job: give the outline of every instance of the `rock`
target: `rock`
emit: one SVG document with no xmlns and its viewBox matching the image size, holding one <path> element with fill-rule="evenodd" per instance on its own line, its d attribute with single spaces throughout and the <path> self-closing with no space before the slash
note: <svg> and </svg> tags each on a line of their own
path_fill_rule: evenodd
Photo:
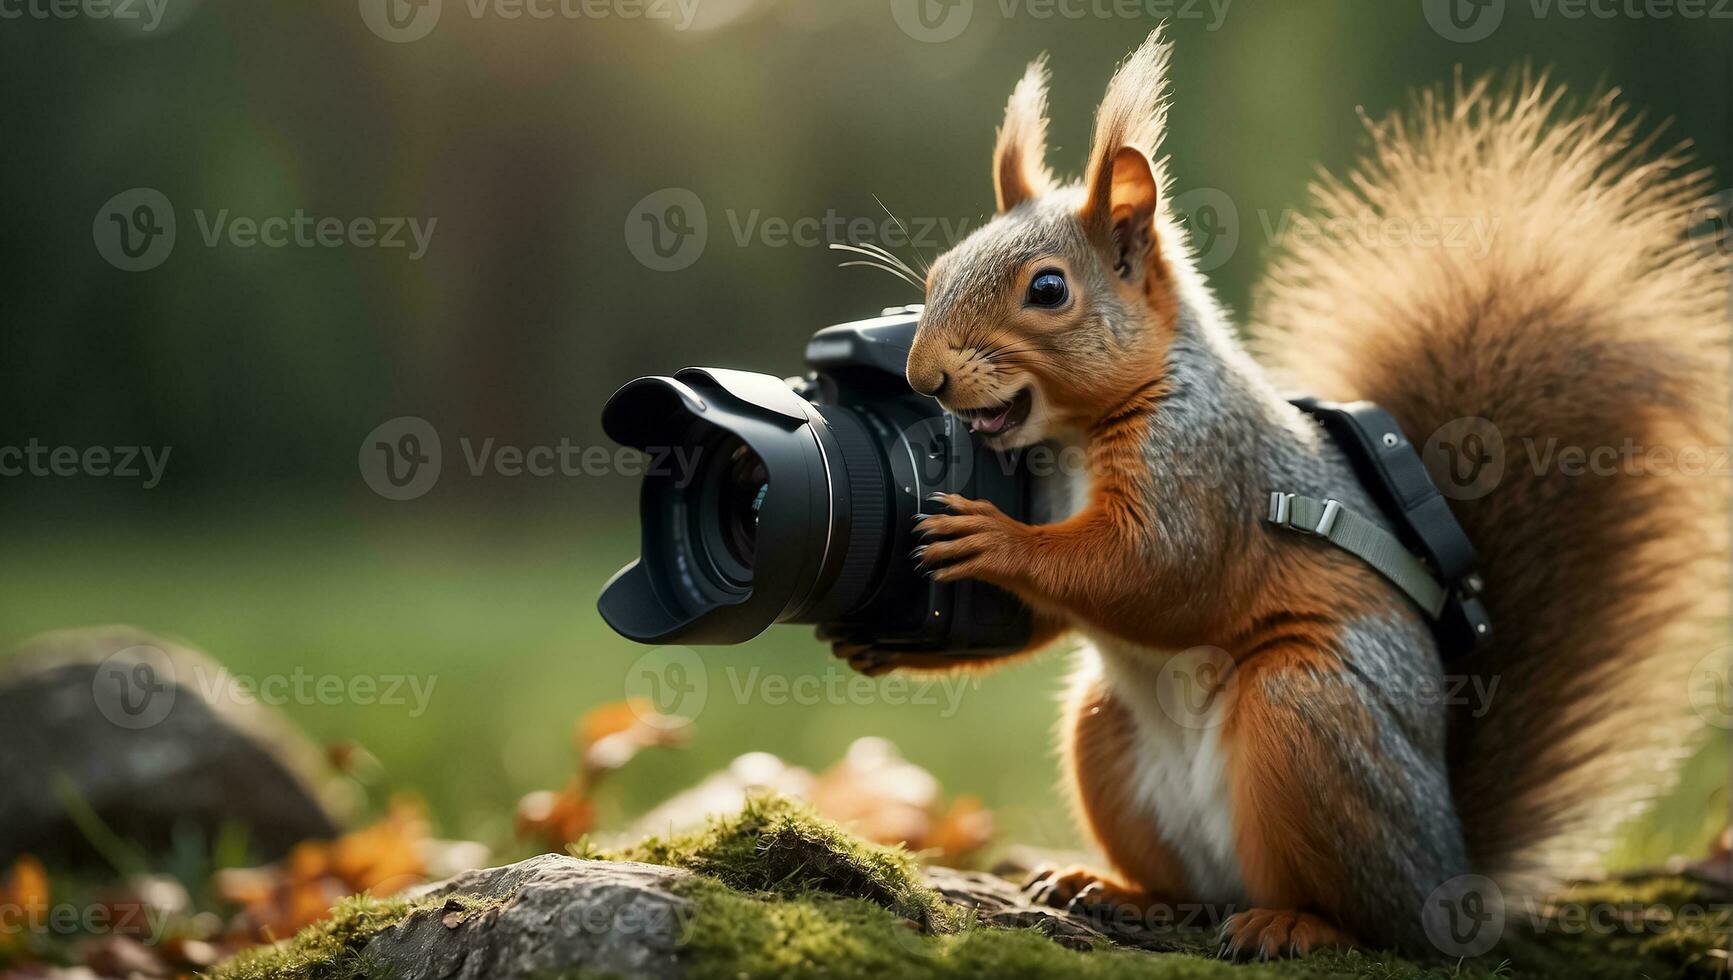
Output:
<svg viewBox="0 0 1733 980">
<path fill-rule="evenodd" d="M 200 653 L 129 627 L 111 626 L 43 634 L 27 641 L 0 663 L 0 834 L 0 862 L 24 852 L 74 862 L 91 861 L 98 846 L 73 816 L 88 810 L 119 837 L 154 849 L 166 846 L 175 827 L 191 827 L 213 836 L 224 824 L 244 824 L 255 855 L 274 859 L 300 840 L 335 836 L 346 804 L 343 785 L 331 780 L 319 750 L 275 710 L 248 698 L 236 698 L 224 668 Z"/>
<path fill-rule="evenodd" d="M 1035 928 L 1061 945 L 1082 950 L 1104 940 L 1116 945 L 1152 951 L 1194 951 L 1198 941 L 1194 930 L 1201 928 L 1213 929 L 1215 922 L 1202 916 L 1181 920 L 1191 913 L 1149 913 L 1134 909 L 1095 910 L 1091 912 L 1072 912 L 1030 903 L 1016 883 L 994 874 L 934 867 L 926 869 L 927 883 L 952 904 L 974 911 L 980 922 L 1008 928 Z"/>
<path fill-rule="evenodd" d="M 423 909 L 374 936 L 362 949 L 360 958 L 403 980 L 526 980 L 578 970 L 597 976 L 672 977 L 682 975 L 675 949 L 689 918 L 689 902 L 671 892 L 672 884 L 691 877 L 691 872 L 649 864 L 588 860 L 548 854 L 505 867 L 467 872 L 445 882 L 414 890 L 408 897 L 418 899 L 450 898 L 444 905 Z M 456 898 L 487 903 L 477 911 Z"/>
<path fill-rule="evenodd" d="M 406 893 L 416 901 L 447 899 L 442 905 L 428 905 L 372 937 L 360 951 L 361 959 L 402 980 L 525 980 L 576 971 L 589 975 L 676 977 L 683 973 L 677 950 L 684 928 L 704 926 L 692 920 L 690 904 L 672 889 L 693 875 L 684 870 L 642 863 L 589 860 L 549 854 L 509 866 L 470 872 Z M 928 883 L 948 901 L 975 912 L 981 924 L 1008 928 L 1033 928 L 1065 947 L 1084 950 L 1105 942 L 1152 950 L 1184 948 L 1141 923 L 1098 922 L 1065 911 L 1029 904 L 1015 884 L 985 873 L 929 868 Z"/>
</svg>

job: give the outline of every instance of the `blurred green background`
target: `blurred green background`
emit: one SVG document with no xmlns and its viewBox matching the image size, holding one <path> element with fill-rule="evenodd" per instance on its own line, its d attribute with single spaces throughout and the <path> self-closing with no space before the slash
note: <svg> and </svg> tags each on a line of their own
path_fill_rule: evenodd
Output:
<svg viewBox="0 0 1733 980">
<path fill-rule="evenodd" d="M 1178 189 L 1219 188 L 1237 204 L 1244 233 L 1213 279 L 1226 302 L 1243 310 L 1273 248 L 1262 226 L 1301 204 L 1313 168 L 1346 169 L 1362 146 L 1359 111 L 1381 117 L 1425 84 L 1531 63 L 1585 90 L 1606 83 L 1692 141 L 1726 187 L 1733 136 L 1733 20 L 1539 15 L 1530 0 L 1510 3 L 1490 38 L 1462 44 L 1430 26 L 1420 0 L 1243 0 L 1137 6 L 1077 0 L 1080 17 L 1040 16 L 1037 0 L 979 0 L 956 38 L 916 37 L 889 0 L 697 0 L 692 24 L 622 14 L 536 19 L 448 0 L 431 34 L 397 44 L 367 26 L 368 1 L 172 0 L 153 30 L 89 18 L 0 20 L 2 263 L 0 445 L 172 447 L 161 485 L 114 477 L 7 476 L 0 567 L 0 642 L 45 629 L 122 620 L 190 641 L 244 673 L 414 674 L 436 680 L 429 707 L 289 704 L 284 709 L 319 738 L 355 738 L 381 758 L 393 783 L 425 794 L 446 833 L 503 840 L 520 793 L 559 785 L 570 768 L 569 725 L 586 708 L 622 697 L 638 648 L 608 633 L 592 609 L 598 586 L 636 550 L 633 478 L 470 476 L 458 444 L 598 446 L 597 411 L 620 381 L 698 363 L 795 373 L 802 341 L 816 327 L 919 299 L 912 288 L 864 269 L 844 269 L 821 244 L 781 244 L 763 223 L 835 216 L 883 223 L 876 197 L 913 225 L 937 225 L 920 253 L 929 258 L 992 210 L 988 155 L 1002 102 L 1030 57 L 1053 55 L 1053 164 L 1071 172 L 1082 160 L 1092 107 L 1115 63 L 1169 10 L 1177 48 L 1169 143 Z M 917 705 L 883 692 L 860 703 L 779 704 L 733 694 L 753 665 L 789 677 L 841 674 L 804 630 L 785 627 L 741 648 L 708 651 L 709 693 L 691 749 L 643 757 L 609 787 L 607 817 L 621 821 L 751 748 L 820 768 L 862 734 L 888 734 L 954 791 L 983 796 L 1016 840 L 1072 843 L 1049 742 L 1063 657 L 1051 656 Z M 228 215 L 436 219 L 429 249 L 206 246 L 198 224 Z M 356 464 L 364 436 L 398 415 L 428 419 L 444 442 L 441 480 L 416 500 L 390 501 L 370 491 Z M 1726 744 L 1718 739 L 1692 761 L 1686 786 L 1627 847 L 1628 861 L 1699 849 L 1725 815 Z M 154 187 L 172 202 L 180 225 L 173 254 L 150 271 L 120 272 L 96 249 L 92 219 L 116 193 Z M 703 254 L 678 271 L 652 270 L 632 252 L 639 202 L 670 187 L 695 194 L 709 225 Z"/>
</svg>

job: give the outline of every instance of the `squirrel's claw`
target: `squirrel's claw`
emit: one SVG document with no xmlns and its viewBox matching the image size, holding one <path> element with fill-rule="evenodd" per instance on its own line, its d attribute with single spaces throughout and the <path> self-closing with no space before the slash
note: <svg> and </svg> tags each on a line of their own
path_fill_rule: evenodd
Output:
<svg viewBox="0 0 1733 980">
<path fill-rule="evenodd" d="M 1355 946 L 1351 937 L 1319 917 L 1303 912 L 1252 909 L 1233 914 L 1224 921 L 1221 928 L 1222 939 L 1217 952 L 1218 958 L 1239 961 L 1255 960 L 1264 961 L 1288 957 L 1302 957 L 1322 948 Z"/>
<path fill-rule="evenodd" d="M 911 555 L 918 567 L 940 581 L 997 576 L 1003 578 L 1016 570 L 1016 563 L 1023 550 L 1020 546 L 1021 536 L 1027 527 L 1011 519 L 989 501 L 972 500 L 955 494 L 936 494 L 928 499 L 945 507 L 941 512 L 917 515 L 913 529 L 923 542 Z"/>
</svg>

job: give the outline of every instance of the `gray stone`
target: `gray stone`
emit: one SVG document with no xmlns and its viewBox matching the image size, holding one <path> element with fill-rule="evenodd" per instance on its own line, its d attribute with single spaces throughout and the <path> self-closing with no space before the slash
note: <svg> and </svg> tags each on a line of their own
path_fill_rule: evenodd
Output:
<svg viewBox="0 0 1733 980">
<path fill-rule="evenodd" d="M 214 835 L 225 823 L 245 826 L 252 851 L 263 859 L 276 857 L 301 840 L 335 836 L 346 801 L 345 788 L 331 777 L 321 752 L 278 712 L 251 699 L 234 697 L 230 677 L 219 664 L 193 650 L 129 627 L 113 626 L 41 634 L 27 641 L 0 662 L 0 806 L 0 863 L 21 852 L 77 863 L 97 858 L 100 847 L 74 817 L 90 811 L 115 835 L 148 848 L 162 848 L 180 827 Z"/>
<path fill-rule="evenodd" d="M 411 893 L 411 898 L 467 898 L 488 904 L 475 911 L 456 901 L 417 912 L 373 937 L 361 951 L 361 958 L 404 980 L 523 980 L 577 970 L 596 975 L 673 978 L 682 974 L 675 950 L 689 919 L 690 903 L 670 891 L 673 884 L 692 876 L 684 870 L 638 863 L 585 860 L 549 854 L 501 868 L 472 871 Z"/>
<path fill-rule="evenodd" d="M 678 949 L 685 928 L 704 926 L 692 920 L 691 906 L 673 888 L 693 875 L 680 869 L 636 863 L 585 860 L 559 855 L 543 855 L 508 867 L 466 872 L 446 881 L 411 890 L 407 898 L 447 902 L 421 909 L 374 936 L 360 951 L 361 957 L 387 975 L 408 980 L 526 980 L 570 973 L 666 978 L 683 975 Z M 1031 904 L 1014 883 L 990 874 L 930 868 L 927 882 L 951 903 L 973 911 L 979 925 L 1033 929 L 1064 946 L 1082 950 L 1106 943 L 1150 950 L 1189 949 L 1171 934 L 1139 922 L 1119 922 Z"/>
</svg>

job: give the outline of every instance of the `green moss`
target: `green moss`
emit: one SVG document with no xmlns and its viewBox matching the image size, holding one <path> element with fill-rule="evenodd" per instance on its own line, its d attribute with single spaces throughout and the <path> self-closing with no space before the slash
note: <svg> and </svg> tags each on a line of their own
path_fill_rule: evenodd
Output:
<svg viewBox="0 0 1733 980">
<path fill-rule="evenodd" d="M 274 945 L 244 951 L 218 966 L 211 975 L 212 980 L 387 980 L 390 975 L 361 956 L 361 950 L 374 935 L 420 911 L 442 909 L 448 901 L 456 901 L 471 912 L 487 907 L 487 903 L 459 897 L 418 903 L 397 899 L 378 899 L 363 895 L 344 899 L 334 907 L 329 917 L 304 929 L 290 939 Z"/>
<path fill-rule="evenodd" d="M 868 901 L 815 894 L 771 900 L 734 891 L 714 881 L 697 880 L 682 887 L 696 907 L 682 958 L 691 975 L 701 980 L 764 976 L 859 978 L 891 976 L 916 978 L 1005 977 L 1157 978 L 1161 980 L 1259 980 L 1265 978 L 1320 980 L 1330 977 L 1364 977 L 1373 980 L 1488 980 L 1505 976 L 1494 963 L 1430 969 L 1387 954 L 1329 953 L 1298 961 L 1237 965 L 1214 959 L 1211 938 L 1195 937 L 1192 952 L 1159 954 L 1113 948 L 1082 952 L 1064 948 L 1033 929 L 991 928 L 967 922 L 949 933 L 925 933 L 897 914 Z"/>
<path fill-rule="evenodd" d="M 787 897 L 815 892 L 869 901 L 929 928 L 947 929 L 959 916 L 933 890 L 921 884 L 917 865 L 904 850 L 867 843 L 817 816 L 804 805 L 779 797 L 754 797 L 740 813 L 710 821 L 703 829 L 687 834 L 645 840 L 621 853 L 604 856 L 685 868 L 714 878 L 738 891 L 767 892 Z"/>
</svg>

